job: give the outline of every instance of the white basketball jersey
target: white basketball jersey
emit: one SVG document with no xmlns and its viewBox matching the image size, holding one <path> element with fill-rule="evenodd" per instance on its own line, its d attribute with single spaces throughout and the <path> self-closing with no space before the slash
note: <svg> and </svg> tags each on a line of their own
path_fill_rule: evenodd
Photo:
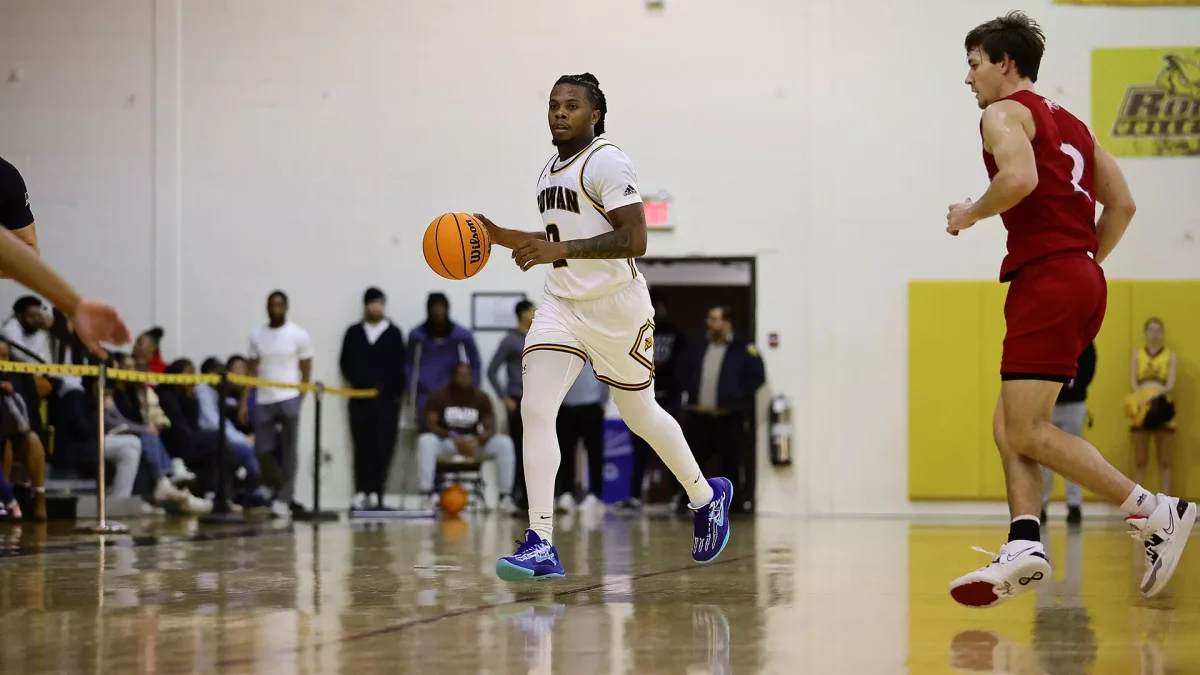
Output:
<svg viewBox="0 0 1200 675">
<path fill-rule="evenodd" d="M 555 155 L 543 170 L 538 182 L 537 201 L 549 241 L 566 241 L 590 238 L 613 230 L 605 213 L 621 207 L 642 202 L 633 168 L 626 154 L 603 138 L 598 138 L 576 155 L 564 161 Z M 574 299 L 599 297 L 609 293 L 639 276 L 635 262 L 631 259 L 571 259 L 554 262 L 546 278 L 546 288 L 553 296 Z"/>
</svg>

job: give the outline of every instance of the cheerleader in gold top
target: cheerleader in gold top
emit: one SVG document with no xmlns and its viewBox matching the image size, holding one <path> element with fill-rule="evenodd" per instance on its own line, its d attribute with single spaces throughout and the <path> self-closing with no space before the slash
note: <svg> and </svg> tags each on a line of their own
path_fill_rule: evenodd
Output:
<svg viewBox="0 0 1200 675">
<path fill-rule="evenodd" d="M 1135 465 L 1134 481 L 1142 485 L 1152 442 L 1156 448 L 1161 480 L 1160 492 L 1169 493 L 1170 489 L 1172 453 L 1175 426 L 1173 401 L 1171 395 L 1176 383 L 1176 356 L 1165 345 L 1165 331 L 1162 319 L 1150 318 L 1144 326 L 1145 346 L 1134 352 L 1131 364 L 1131 394 L 1127 411 L 1133 419 L 1132 431 Z"/>
</svg>

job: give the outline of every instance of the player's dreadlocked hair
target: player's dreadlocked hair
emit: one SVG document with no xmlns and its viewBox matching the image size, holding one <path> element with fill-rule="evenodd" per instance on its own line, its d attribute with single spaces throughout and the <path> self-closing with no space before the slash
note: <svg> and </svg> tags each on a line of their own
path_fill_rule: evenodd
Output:
<svg viewBox="0 0 1200 675">
<path fill-rule="evenodd" d="M 965 46 L 967 53 L 976 48 L 988 56 L 990 63 L 999 63 L 1005 55 L 1009 56 L 1015 64 L 1019 75 L 1037 81 L 1041 61 L 1045 47 L 1045 36 L 1040 26 L 1032 19 L 1021 11 L 1012 11 L 1004 16 L 992 20 L 978 26 L 969 32 L 965 40 Z"/>
<path fill-rule="evenodd" d="M 600 114 L 599 120 L 594 126 L 594 132 L 597 136 L 603 134 L 607 109 L 606 98 L 599 86 L 598 79 L 590 73 L 584 73 L 576 75 L 564 75 L 557 80 L 556 85 L 567 84 L 580 86 L 587 90 L 591 104 Z"/>
</svg>

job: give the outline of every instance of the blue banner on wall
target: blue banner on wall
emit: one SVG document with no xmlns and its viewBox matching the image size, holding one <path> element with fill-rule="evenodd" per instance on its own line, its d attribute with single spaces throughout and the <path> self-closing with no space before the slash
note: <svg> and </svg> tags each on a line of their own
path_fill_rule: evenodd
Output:
<svg viewBox="0 0 1200 675">
<path fill-rule="evenodd" d="M 615 504 L 628 499 L 630 495 L 630 482 L 633 466 L 632 434 L 622 419 L 605 419 L 605 460 L 603 476 L 602 497 L 605 504 Z"/>
</svg>

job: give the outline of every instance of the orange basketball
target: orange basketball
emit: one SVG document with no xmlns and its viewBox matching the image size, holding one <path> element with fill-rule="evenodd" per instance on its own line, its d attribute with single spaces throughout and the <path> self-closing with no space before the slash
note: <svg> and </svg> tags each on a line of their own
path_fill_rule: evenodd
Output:
<svg viewBox="0 0 1200 675">
<path fill-rule="evenodd" d="M 456 515 L 464 509 L 467 503 L 468 496 L 465 490 L 461 486 L 455 485 L 451 485 L 442 490 L 439 496 L 439 508 L 446 514 L 452 516 Z"/>
<path fill-rule="evenodd" d="M 435 273 L 447 279 L 460 280 L 468 278 L 479 272 L 486 264 L 490 255 L 491 242 L 486 229 L 474 216 L 464 213 L 447 213 L 435 218 L 429 225 L 423 238 L 423 251 L 426 262 Z"/>
</svg>

